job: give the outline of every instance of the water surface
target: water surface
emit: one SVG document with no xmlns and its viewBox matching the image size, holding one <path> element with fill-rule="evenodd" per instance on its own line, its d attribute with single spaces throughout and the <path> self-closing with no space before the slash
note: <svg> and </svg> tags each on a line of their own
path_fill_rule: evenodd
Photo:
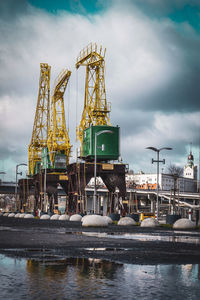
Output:
<svg viewBox="0 0 200 300">
<path fill-rule="evenodd" d="M 200 265 L 195 265 L 141 265 L 122 264 L 96 259 L 71 258 L 36 260 L 16 259 L 16 258 L 0 255 L 0 289 L 1 299 L 35 299 L 126 299 L 199 299 L 200 291 Z"/>
<path fill-rule="evenodd" d="M 94 232 L 82 232 L 83 235 L 90 236 L 94 236 L 100 238 L 106 238 L 120 239 L 118 238 L 126 239 L 144 241 L 162 241 L 180 243 L 200 244 L 200 240 L 199 233 L 196 233 L 199 235 L 197 236 L 186 235 L 187 231 L 184 235 L 175 235 L 177 234 L 169 235 L 162 235 L 158 233 L 144 234 L 146 233 L 121 233 L 123 234 L 115 233 L 108 233 L 102 232 L 104 233 Z"/>
</svg>

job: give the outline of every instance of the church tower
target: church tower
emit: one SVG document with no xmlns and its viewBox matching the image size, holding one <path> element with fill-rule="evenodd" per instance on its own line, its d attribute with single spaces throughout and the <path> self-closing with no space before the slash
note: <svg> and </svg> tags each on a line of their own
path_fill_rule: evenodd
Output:
<svg viewBox="0 0 200 300">
<path fill-rule="evenodd" d="M 184 167 L 184 176 L 185 178 L 189 178 L 192 179 L 197 180 L 197 166 L 194 166 L 194 158 L 191 150 L 189 156 L 188 154 L 187 163 Z"/>
</svg>

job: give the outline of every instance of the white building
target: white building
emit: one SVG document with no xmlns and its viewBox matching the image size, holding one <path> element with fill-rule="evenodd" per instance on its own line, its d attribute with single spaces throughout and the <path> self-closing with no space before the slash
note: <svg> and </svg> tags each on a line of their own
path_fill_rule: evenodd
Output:
<svg viewBox="0 0 200 300">
<path fill-rule="evenodd" d="M 131 186 L 135 185 L 137 189 L 156 189 L 157 187 L 157 174 L 144 174 L 138 173 L 140 174 L 130 174 L 132 175 L 127 174 L 126 178 L 127 186 Z M 177 180 L 176 189 L 180 191 L 181 192 L 196 192 L 196 180 L 190 178 L 180 177 Z M 174 189 L 174 179 L 172 175 L 168 174 L 160 173 L 159 176 L 159 188 L 160 190 L 169 191 Z"/>
<path fill-rule="evenodd" d="M 175 188 L 181 192 L 196 192 L 197 190 L 197 166 L 194 166 L 193 160 L 194 160 L 192 153 L 190 152 L 189 156 L 188 157 L 187 163 L 184 168 L 184 174 L 183 178 L 182 176 L 177 179 L 176 186 Z M 137 174 L 127 174 L 126 177 L 127 186 L 136 186 L 137 189 L 157 189 L 157 174 L 146 174 L 141 171 Z M 174 189 L 175 180 L 173 176 L 169 174 L 159 173 L 159 189 L 165 191 L 169 191 Z"/>
</svg>

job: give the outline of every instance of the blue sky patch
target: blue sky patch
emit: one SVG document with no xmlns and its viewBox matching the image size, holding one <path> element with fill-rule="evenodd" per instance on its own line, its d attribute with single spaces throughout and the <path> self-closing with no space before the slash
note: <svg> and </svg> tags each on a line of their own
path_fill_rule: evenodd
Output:
<svg viewBox="0 0 200 300">
<path fill-rule="evenodd" d="M 194 6 L 187 5 L 180 10 L 176 10 L 168 16 L 171 19 L 175 22 L 181 23 L 186 22 L 190 24 L 194 29 L 199 30 L 200 30 L 200 10 L 198 7 Z"/>
<path fill-rule="evenodd" d="M 68 11 L 72 13 L 76 13 L 85 15 L 90 14 L 95 14 L 100 12 L 104 10 L 108 5 L 108 1 L 85 0 L 57 0 L 59 1 L 51 0 L 29 0 L 29 3 L 34 6 L 48 11 L 56 14 L 58 11 L 63 10 Z"/>
</svg>

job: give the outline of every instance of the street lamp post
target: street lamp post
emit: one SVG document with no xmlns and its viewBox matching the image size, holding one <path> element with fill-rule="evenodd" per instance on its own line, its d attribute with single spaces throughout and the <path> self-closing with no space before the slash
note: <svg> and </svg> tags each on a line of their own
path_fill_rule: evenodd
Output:
<svg viewBox="0 0 200 300">
<path fill-rule="evenodd" d="M 158 149 L 154 147 L 148 147 L 145 149 L 149 149 L 154 151 L 157 152 L 157 158 L 156 160 L 152 159 L 152 165 L 155 161 L 157 164 L 157 202 L 156 200 L 157 204 L 157 221 L 159 217 L 159 163 L 161 163 L 165 164 L 165 159 L 161 160 L 159 160 L 159 155 L 160 151 L 165 150 L 171 150 L 173 149 L 169 147 L 165 147 Z"/>
<path fill-rule="evenodd" d="M 96 213 L 96 209 L 97 195 L 96 179 L 97 167 L 97 137 L 101 135 L 101 134 L 108 133 L 113 134 L 113 131 L 109 130 L 101 130 L 103 131 L 96 132 L 95 135 L 95 152 L 94 169 L 94 191 L 93 202 L 93 206 L 94 214 Z M 103 151 L 104 151 L 103 147 L 102 147 L 103 145 L 99 148 L 102 148 L 102 150 Z"/>
<path fill-rule="evenodd" d="M 17 178 L 18 176 L 17 175 L 22 175 L 22 172 L 18 172 L 18 167 L 21 166 L 27 166 L 27 164 L 23 163 L 19 164 L 16 165 L 16 176 L 15 191 L 15 197 L 17 201 L 17 184 L 18 186 Z"/>
</svg>

